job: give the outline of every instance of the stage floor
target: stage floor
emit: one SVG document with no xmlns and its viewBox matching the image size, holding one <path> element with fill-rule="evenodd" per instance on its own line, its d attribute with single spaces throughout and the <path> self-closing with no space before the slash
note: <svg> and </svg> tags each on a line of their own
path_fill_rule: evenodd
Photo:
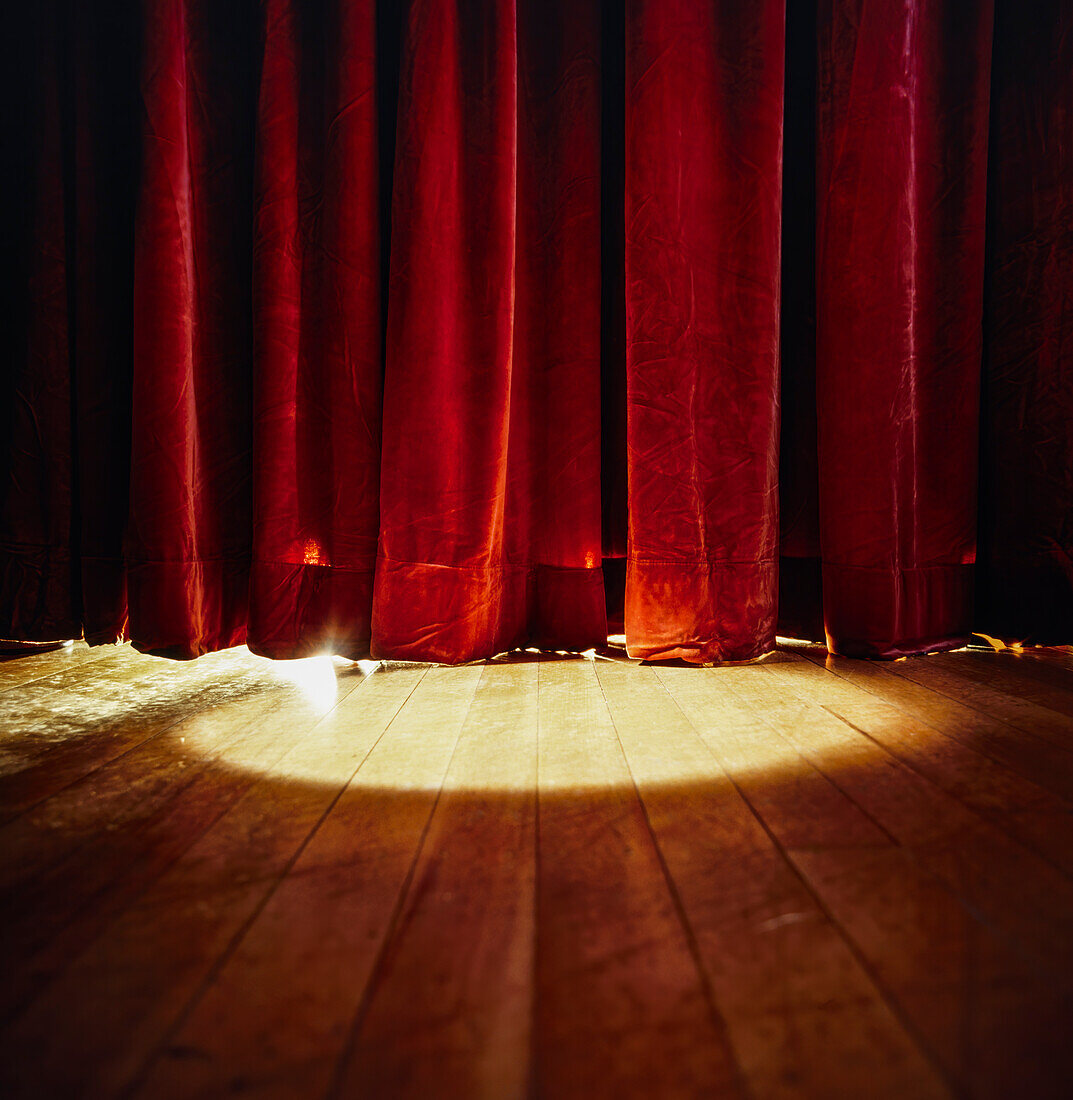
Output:
<svg viewBox="0 0 1073 1100">
<path fill-rule="evenodd" d="M 0 953 L 0 1091 L 6 1097 L 551 1097 L 1067 1097 L 1073 1051 L 1073 650 L 964 651 L 885 664 L 829 658 L 814 646 L 786 645 L 756 665 L 706 669 L 638 664 L 614 649 L 575 658 L 525 653 L 461 667 L 355 664 L 328 658 L 272 663 L 238 648 L 187 664 L 81 644 L 0 662 Z"/>
</svg>

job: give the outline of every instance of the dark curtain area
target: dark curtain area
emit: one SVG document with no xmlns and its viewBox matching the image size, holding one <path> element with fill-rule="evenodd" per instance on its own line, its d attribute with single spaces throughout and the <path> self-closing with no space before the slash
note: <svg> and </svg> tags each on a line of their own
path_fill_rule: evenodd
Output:
<svg viewBox="0 0 1073 1100">
<path fill-rule="evenodd" d="M 0 637 L 33 641 L 82 636 L 181 658 L 244 642 L 272 658 L 318 653 L 460 662 L 522 645 L 581 650 L 623 630 L 633 656 L 709 663 L 760 656 L 780 633 L 819 638 L 840 654 L 889 658 L 962 644 L 973 631 L 1040 642 L 1073 641 L 1073 11 L 1065 0 L 912 0 L 757 0 L 751 4 L 662 0 L 114 0 L 43 0 L 4 16 L 0 198 Z"/>
<path fill-rule="evenodd" d="M 979 548 L 975 612 L 982 631 L 1068 645 L 1073 625 L 1073 6 L 1061 0 L 1034 0 L 1026 5 L 997 4 L 992 68 L 987 228 L 987 266 L 980 464 Z"/>
<path fill-rule="evenodd" d="M 958 4 L 935 0 L 900 5 L 825 1 L 819 8 L 817 100 L 816 328 L 819 515 L 825 622 L 831 649 L 850 655 L 893 657 L 945 646 L 970 629 L 976 537 L 976 498 L 990 54 L 993 18 L 989 2 Z"/>
</svg>

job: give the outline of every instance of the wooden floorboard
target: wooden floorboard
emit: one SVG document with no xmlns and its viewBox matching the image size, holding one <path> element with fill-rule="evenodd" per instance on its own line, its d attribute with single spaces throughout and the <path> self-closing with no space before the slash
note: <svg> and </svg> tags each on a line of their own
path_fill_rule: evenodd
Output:
<svg viewBox="0 0 1073 1100">
<path fill-rule="evenodd" d="M 260 1096 L 324 1095 L 349 1040 L 355 1017 L 393 924 L 481 670 L 432 670 L 415 684 L 412 670 L 374 677 L 370 684 L 383 698 L 371 714 L 365 695 L 360 721 L 375 727 L 384 724 L 392 736 L 380 738 L 214 977 L 150 1056 L 139 1090 L 143 1096 L 216 1096 L 246 1090 Z M 399 689 L 409 692 L 405 708 L 394 709 Z M 235 1003 L 249 1004 L 249 1012 L 235 1013 Z"/>
<path fill-rule="evenodd" d="M 681 681 L 673 690 L 695 722 L 710 732 L 706 739 L 795 865 L 819 903 L 841 929 L 899 1017 L 957 1090 L 970 1078 L 974 1095 L 1010 1096 L 1011 1079 L 997 1076 L 990 1062 L 992 1031 L 1007 1025 L 1005 1004 L 977 998 L 976 989 L 1016 990 L 1028 1000 L 1035 997 L 1050 1015 L 1063 1002 L 1043 976 L 937 871 L 950 870 L 942 858 L 951 835 L 935 825 L 935 808 L 908 775 L 898 774 L 902 783 L 891 790 L 887 762 L 872 762 L 861 769 L 848 728 L 849 743 L 827 712 L 806 710 L 766 683 L 775 668 L 720 669 L 720 675 Z M 1025 1057 L 1052 1067 L 1060 1054 L 1051 1030 L 1024 1038 Z M 1012 898 L 985 899 L 1011 917 Z M 661 678 L 683 677 L 684 670 L 666 670 Z M 982 894 L 974 877 L 967 884 L 976 898 Z M 879 868 L 884 890 L 875 889 L 875 868 Z M 921 912 L 938 923 L 921 925 Z"/>
<path fill-rule="evenodd" d="M 788 1097 L 804 1095 L 945 1096 L 946 1089 L 792 866 L 766 823 L 748 799 L 749 780 L 736 761 L 742 744 L 720 714 L 718 745 L 708 741 L 711 700 L 702 683 L 714 679 L 695 669 L 656 670 L 602 666 L 599 670 L 631 768 L 673 880 L 749 1094 Z M 885 839 L 866 825 L 853 842 L 882 843 Z M 685 760 L 698 779 L 682 783 L 680 767 Z M 846 844 L 845 822 L 837 821 L 836 843 Z M 796 774 L 782 779 L 797 791 Z M 747 739 L 756 728 L 740 730 Z"/>
<path fill-rule="evenodd" d="M 1006 720 L 1004 716 L 981 708 L 979 699 L 973 700 L 971 693 L 973 685 L 968 685 L 964 695 L 938 691 L 934 687 L 900 675 L 887 667 L 908 662 L 870 662 L 838 657 L 821 657 L 816 650 L 802 652 L 806 659 L 820 664 L 829 672 L 863 689 L 927 725 L 993 758 L 1007 768 L 1069 800 L 1073 800 L 1073 751 L 1070 747 L 1069 720 L 1062 727 L 1061 716 L 1051 712 L 1044 716 L 1056 737 L 1043 736 L 1034 728 L 1023 728 Z"/>
<path fill-rule="evenodd" d="M 109 646 L 91 647 L 80 641 L 72 641 L 58 648 L 37 654 L 3 653 L 0 657 L 0 691 L 73 669 L 81 665 L 105 658 L 114 648 Z"/>
<path fill-rule="evenodd" d="M 399 914 L 361 1006 L 331 1091 L 332 1096 L 373 1096 L 517 1097 L 527 1092 L 533 966 L 537 748 L 537 663 L 486 665 L 470 705 Z"/>
<path fill-rule="evenodd" d="M 641 1081 L 653 1096 L 746 1095 L 725 1027 L 713 1001 L 630 774 L 612 718 L 618 700 L 609 708 L 590 662 L 559 662 L 541 665 L 540 787 L 536 1018 L 534 1081 L 537 1096 L 620 1096 L 636 1089 Z"/>
<path fill-rule="evenodd" d="M 5 729 L 0 770 L 0 823 L 8 821 L 177 724 L 190 714 L 253 692 L 259 683 L 269 687 L 276 681 L 265 678 L 264 662 L 248 654 L 225 653 L 210 655 L 176 678 L 173 662 L 141 655 L 125 647 L 110 647 L 105 658 L 56 675 L 35 680 L 0 695 L 0 728 Z"/>
<path fill-rule="evenodd" d="M 994 687 L 1038 705 L 1052 709 L 1073 718 L 1073 687 L 1070 683 L 1069 670 L 1034 658 L 1030 652 L 1026 654 L 1008 650 L 1004 652 L 966 651 L 935 655 L 934 659 L 956 675 Z"/>
<path fill-rule="evenodd" d="M 870 692 L 803 660 L 790 664 L 772 664 L 770 669 L 790 694 L 811 699 L 883 747 L 888 753 L 1030 848 L 1068 874 L 1073 874 L 1073 803 L 1011 770 L 993 757 L 944 732 L 940 718 L 933 727 Z"/>
<path fill-rule="evenodd" d="M 201 821 L 201 834 L 111 925 L 104 928 L 67 970 L 43 989 L 10 1034 L 26 1050 L 37 1039 L 41 1063 L 57 1096 L 81 1083 L 81 1095 L 114 1095 L 128 1088 L 165 1041 L 233 941 L 264 900 L 391 717 L 402 706 L 418 676 L 380 677 L 372 688 L 355 675 L 341 682 L 340 700 L 326 713 L 298 695 L 264 716 L 262 726 L 283 753 L 266 762 L 265 774 L 241 770 L 236 777 L 236 797 L 223 815 Z M 320 783 L 278 785 L 279 772 L 301 774 L 315 762 Z M 355 736 L 352 718 L 355 705 L 367 719 Z M 42 1020 L 64 1020 L 64 1027 L 47 1029 Z M 79 990 L 94 990 L 96 997 L 78 997 Z"/>
<path fill-rule="evenodd" d="M 774 668 L 730 669 L 722 679 L 751 707 L 779 720 L 779 734 L 817 770 L 871 817 L 922 864 L 949 885 L 970 906 L 1019 945 L 1024 954 L 1035 956 L 1043 973 L 1055 967 L 1073 973 L 1073 883 L 1052 866 L 890 754 L 882 747 L 821 706 L 794 700 L 771 686 L 779 671 Z"/>
<path fill-rule="evenodd" d="M 1073 654 L 1068 649 L 953 653 L 884 664 L 829 658 L 819 649 L 791 645 L 754 666 L 704 669 L 615 660 L 520 654 L 459 668 L 261 660 L 240 649 L 184 664 L 83 644 L 0 662 L 0 1093 L 6 1097 L 550 1097 L 1065 1097 L 1073 1065 Z"/>
<path fill-rule="evenodd" d="M 880 667 L 880 671 L 920 685 L 949 698 L 955 699 L 974 710 L 1005 723 L 1024 733 L 1044 741 L 1073 758 L 1073 737 L 1070 733 L 1069 715 L 1032 701 L 1010 685 L 1011 678 L 994 669 L 989 677 L 970 678 L 951 669 L 943 654 L 931 658 L 885 663 Z"/>
<path fill-rule="evenodd" d="M 264 769 L 270 771 L 319 715 L 321 707 L 287 684 L 276 684 L 181 720 L 167 739 L 156 739 L 52 799 L 40 813 L 19 818 L 0 834 L 7 860 L 3 900 L 6 911 L 18 914 L 6 922 L 7 945 L 15 959 L 0 997 L 0 1009 L 5 1019 L 86 946 L 103 927 L 160 876 L 255 784 Z M 186 751 L 186 738 L 203 742 L 201 751 Z M 345 695 L 361 681 L 354 676 L 341 684 Z M 69 853 L 59 855 L 63 842 L 70 846 Z"/>
</svg>

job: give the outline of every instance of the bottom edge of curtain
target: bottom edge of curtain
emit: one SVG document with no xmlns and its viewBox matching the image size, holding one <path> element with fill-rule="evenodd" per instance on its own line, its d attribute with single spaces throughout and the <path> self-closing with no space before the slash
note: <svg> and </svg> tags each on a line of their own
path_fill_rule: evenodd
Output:
<svg viewBox="0 0 1073 1100">
<path fill-rule="evenodd" d="M 377 659 L 408 660 L 453 664 L 486 658 L 507 650 L 528 646 L 551 650 L 580 651 L 605 643 L 607 635 L 604 582 L 601 568 L 509 565 L 493 569 L 462 569 L 438 564 L 398 562 L 382 557 L 378 562 L 372 620 L 372 658 Z"/>
<path fill-rule="evenodd" d="M 84 555 L 81 560 L 82 627 L 87 645 L 117 644 L 128 639 L 127 574 L 125 561 L 120 556 L 94 557 Z"/>
<path fill-rule="evenodd" d="M 17 641 L 45 643 L 82 637 L 81 617 L 74 593 L 75 583 L 71 554 L 67 547 L 8 543 L 0 547 L 0 630 L 6 638 Z"/>
<path fill-rule="evenodd" d="M 837 655 L 888 660 L 954 648 L 967 644 L 971 637 L 973 614 L 973 564 L 940 564 L 901 570 L 847 566 L 824 562 L 823 569 L 824 614 L 829 651 Z"/>
<path fill-rule="evenodd" d="M 631 657 L 649 660 L 680 660 L 701 665 L 752 660 L 775 648 L 778 568 L 777 561 L 739 562 L 647 562 L 628 560 L 625 599 L 625 625 L 627 652 Z"/>
<path fill-rule="evenodd" d="M 209 653 L 243 644 L 246 638 L 250 562 L 244 556 L 187 561 L 130 561 L 127 575 L 130 631 L 132 646 L 140 652 L 180 660 L 190 660 Z"/>
<path fill-rule="evenodd" d="M 370 653 L 373 570 L 300 563 L 254 561 L 251 567 L 249 620 L 246 643 L 252 652 L 273 659 L 294 659 L 329 653 L 356 660 L 367 659 Z"/>
</svg>

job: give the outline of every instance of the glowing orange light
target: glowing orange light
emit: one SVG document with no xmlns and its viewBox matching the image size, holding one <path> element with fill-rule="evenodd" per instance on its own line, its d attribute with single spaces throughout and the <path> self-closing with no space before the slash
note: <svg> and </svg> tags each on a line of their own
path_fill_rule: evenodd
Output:
<svg viewBox="0 0 1073 1100">
<path fill-rule="evenodd" d="M 325 556 L 319 543 L 314 538 L 310 538 L 305 541 L 304 548 L 304 563 L 308 565 L 328 565 L 329 563 Z"/>
</svg>

